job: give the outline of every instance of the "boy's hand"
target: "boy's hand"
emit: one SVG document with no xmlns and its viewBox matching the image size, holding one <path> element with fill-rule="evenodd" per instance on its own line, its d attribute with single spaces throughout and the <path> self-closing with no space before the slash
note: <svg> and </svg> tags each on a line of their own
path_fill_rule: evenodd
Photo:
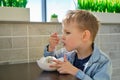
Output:
<svg viewBox="0 0 120 80">
<path fill-rule="evenodd" d="M 52 67 L 56 67 L 58 72 L 62 74 L 67 74 L 76 75 L 76 74 L 79 70 L 79 69 L 75 67 L 67 60 L 66 55 L 64 57 L 64 62 L 57 60 L 52 60 L 57 64 L 49 66 Z"/>
<path fill-rule="evenodd" d="M 49 41 L 49 45 L 48 50 L 49 52 L 53 52 L 55 48 L 58 44 L 59 42 L 59 38 L 57 33 L 54 33 L 50 36 Z"/>
</svg>

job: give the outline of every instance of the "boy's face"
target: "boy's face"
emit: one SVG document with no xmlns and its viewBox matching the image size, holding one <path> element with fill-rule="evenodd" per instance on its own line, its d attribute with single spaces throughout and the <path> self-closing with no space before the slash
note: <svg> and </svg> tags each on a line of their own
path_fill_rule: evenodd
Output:
<svg viewBox="0 0 120 80">
<path fill-rule="evenodd" d="M 75 23 L 72 22 L 72 23 L 65 25 L 63 25 L 62 33 L 63 32 L 62 38 L 63 46 L 69 51 L 70 51 L 80 48 L 80 47 L 82 44 L 82 35 L 83 31 L 82 31 L 77 27 Z"/>
</svg>

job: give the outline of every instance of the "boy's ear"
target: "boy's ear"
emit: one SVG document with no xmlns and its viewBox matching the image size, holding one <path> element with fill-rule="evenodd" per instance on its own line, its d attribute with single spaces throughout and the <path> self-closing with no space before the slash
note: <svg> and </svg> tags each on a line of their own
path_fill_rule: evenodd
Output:
<svg viewBox="0 0 120 80">
<path fill-rule="evenodd" d="M 84 41 L 86 41 L 90 39 L 91 34 L 89 30 L 85 30 L 83 33 L 82 37 Z"/>
</svg>

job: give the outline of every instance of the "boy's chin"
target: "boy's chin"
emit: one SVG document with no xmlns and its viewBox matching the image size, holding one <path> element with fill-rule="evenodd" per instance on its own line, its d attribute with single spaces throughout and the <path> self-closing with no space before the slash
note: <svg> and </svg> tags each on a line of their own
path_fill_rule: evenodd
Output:
<svg viewBox="0 0 120 80">
<path fill-rule="evenodd" d="M 69 52 L 73 51 L 75 49 L 70 49 L 66 47 L 64 48 Z"/>
</svg>

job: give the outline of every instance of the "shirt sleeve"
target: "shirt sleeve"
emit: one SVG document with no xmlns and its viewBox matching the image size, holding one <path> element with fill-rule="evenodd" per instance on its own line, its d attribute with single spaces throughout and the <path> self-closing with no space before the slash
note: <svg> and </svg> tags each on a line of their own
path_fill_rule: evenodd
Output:
<svg viewBox="0 0 120 80">
<path fill-rule="evenodd" d="M 49 52 L 48 50 L 48 46 L 49 46 L 48 44 L 46 47 L 45 45 L 44 51 L 44 55 L 45 57 L 50 56 L 54 56 L 54 50 L 53 52 Z"/>
<path fill-rule="evenodd" d="M 53 56 L 57 58 L 60 58 L 64 56 L 64 54 L 68 53 L 67 52 L 65 48 L 62 48 L 58 50 L 54 50 L 53 52 L 49 52 L 48 50 L 48 46 L 50 46 L 49 45 L 45 46 L 44 50 L 44 54 L 45 58 L 47 56 Z"/>
</svg>

